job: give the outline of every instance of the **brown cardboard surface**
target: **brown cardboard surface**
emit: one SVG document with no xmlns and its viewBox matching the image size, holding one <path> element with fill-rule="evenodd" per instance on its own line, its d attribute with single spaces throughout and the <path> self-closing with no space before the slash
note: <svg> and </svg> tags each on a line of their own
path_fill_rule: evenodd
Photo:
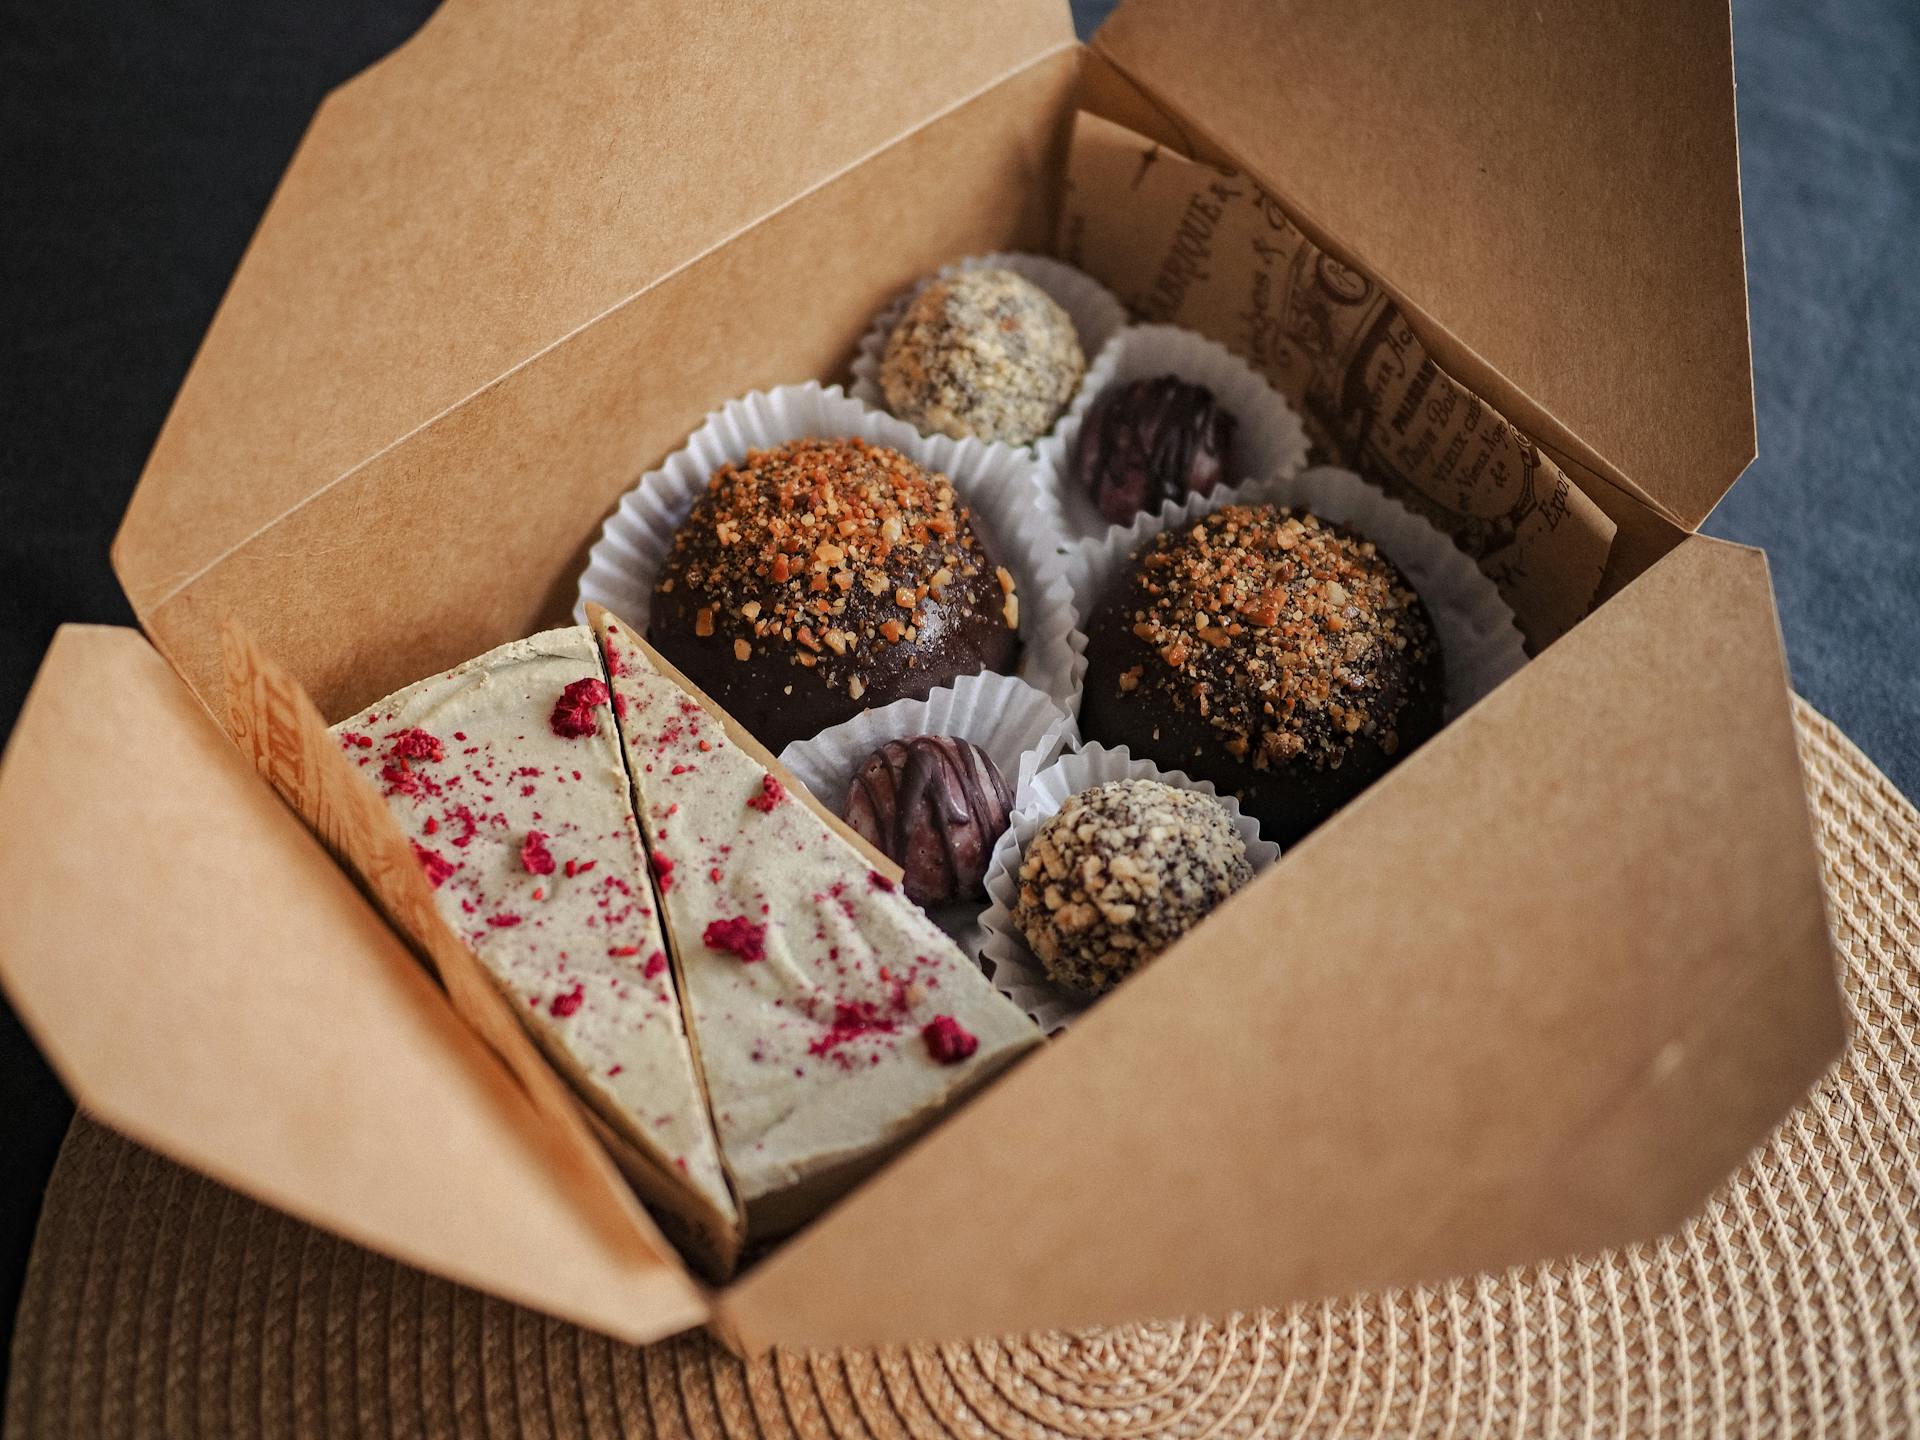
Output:
<svg viewBox="0 0 1920 1440">
<path fill-rule="evenodd" d="M 124 542 L 115 562 L 154 641 L 198 691 L 220 704 L 219 616 L 232 613 L 298 678 L 329 718 L 341 718 L 403 684 L 565 617 L 599 521 L 641 473 L 684 441 L 710 408 L 747 389 L 837 373 L 875 311 L 903 286 L 959 253 L 1047 245 L 1078 55 L 1055 54 L 802 199 L 574 335 L 288 513 L 164 603 L 148 604 Z M 145 487 L 170 490 L 175 479 L 156 469 Z M 214 509 L 210 499 L 182 494 L 187 511 Z"/>
<path fill-rule="evenodd" d="M 1500 587 L 1536 647 L 1557 638 L 1584 616 L 1598 587 L 1616 526 L 1527 435 L 1437 364 L 1406 314 L 1377 284 L 1312 243 L 1265 185 L 1248 174 L 1199 163 L 1098 115 L 1083 112 L 1076 123 L 1060 225 L 1060 253 L 1108 284 L 1138 317 L 1206 332 L 1257 366 L 1302 415 L 1317 452 L 1404 500 L 1451 535 Z"/>
<path fill-rule="evenodd" d="M 375 911 L 227 741 L 152 648 L 130 630 L 66 627 L 57 636 L 0 766 L 0 873 L 17 879 L 0 932 L 0 968 L 9 996 L 84 1108 L 130 1135 L 286 1211 L 427 1269 L 639 1342 L 699 1322 L 706 1303 L 621 1190 L 598 1190 L 555 1144 L 550 1120 L 467 1027 Z"/>
<path fill-rule="evenodd" d="M 744 1344 L 873 1342 L 1225 1311 L 1427 1279 L 1645 1237 L 1682 1219 L 1838 1050 L 1844 1027 L 1763 559 L 1756 553 L 1693 537 L 1394 772 L 1073 1029 L 720 1297 L 721 1323 Z"/>
<path fill-rule="evenodd" d="M 1698 524 L 1755 453 L 1728 10 L 1725 0 L 1640 0 L 1612 5 L 1550 0 L 1524 7 L 1363 5 L 1327 0 L 1276 6 L 1257 0 L 1128 0 L 1096 36 L 1094 46 L 1150 89 L 1167 121 L 1261 175 L 1308 225 L 1335 236 L 1383 283 L 1414 301 L 1607 458 L 1687 527 Z"/>
<path fill-rule="evenodd" d="M 158 605 L 209 562 L 324 485 L 599 315 L 1048 49 L 1074 44 L 1068 8 L 1054 0 L 979 0 L 966 6 L 887 0 L 800 0 L 775 7 L 563 0 L 534 7 L 507 0 L 451 0 L 408 45 L 324 102 L 268 211 L 169 418 L 116 545 L 117 565 L 138 613 Z"/>
</svg>

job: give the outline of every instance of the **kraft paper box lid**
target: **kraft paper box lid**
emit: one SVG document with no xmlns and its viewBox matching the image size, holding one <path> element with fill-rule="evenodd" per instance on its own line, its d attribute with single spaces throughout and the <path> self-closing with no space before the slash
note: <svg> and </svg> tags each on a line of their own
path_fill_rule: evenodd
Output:
<svg viewBox="0 0 1920 1440">
<path fill-rule="evenodd" d="M 329 96 L 316 114 L 237 272 L 172 410 L 114 548 L 116 569 L 142 621 L 194 577 L 307 497 L 509 371 L 914 127 L 1044 53 L 1075 44 L 1067 6 L 1053 1 L 807 0 L 775 6 L 586 0 L 531 6 L 512 0 L 448 0 L 409 43 Z M 849 346 L 867 316 L 849 316 Z"/>
<path fill-rule="evenodd" d="M 192 705 L 134 639 L 64 643 L 45 685 L 128 688 L 165 736 L 164 768 L 115 767 L 105 735 L 89 732 L 108 781 L 76 791 L 58 855 L 21 837 L 0 851 L 0 872 L 30 897 L 34 948 L 0 950 L 0 971 L 84 1101 L 161 1148 L 389 1253 L 637 1340 L 709 1316 L 743 1343 L 926 1336 L 1231 1308 L 1607 1243 L 1667 1223 L 1700 1198 L 1836 1048 L 1839 1016 L 1765 570 L 1754 554 L 1676 533 L 1677 546 L 1519 677 L 1323 830 L 1153 972 L 725 1292 L 702 1292 L 605 1174 L 561 1185 L 552 1154 L 525 1149 L 526 1103 L 498 1075 L 420 1101 L 461 1144 L 334 1152 L 343 1173 L 311 1176 L 304 1128 L 337 1113 L 307 1085 L 263 1089 L 251 1126 L 203 1107 L 271 1064 L 289 1019 L 272 1004 L 211 1020 L 193 1006 L 207 973 L 305 955 L 339 1011 L 391 990 L 432 1009 L 404 950 L 305 912 L 364 904 L 337 879 L 307 885 L 320 853 L 265 834 L 264 799 L 185 729 Z M 647 444 L 670 450 L 686 408 L 735 392 L 754 365 L 825 366 L 868 317 L 817 320 L 799 345 L 751 305 L 827 262 L 837 293 L 882 295 L 908 277 L 860 273 L 862 230 L 889 226 L 893 257 L 1048 233 L 1031 193 L 1046 184 L 1073 104 L 1080 65 L 1062 9 L 1030 0 L 969 7 L 807 4 L 767 18 L 725 5 L 665 27 L 659 11 L 587 0 L 524 21 L 505 0 L 453 0 L 415 42 L 328 101 L 266 221 L 166 429 L 115 552 L 146 629 L 202 697 L 212 701 L 223 612 L 270 627 L 330 716 L 478 650 L 557 600 L 493 583 L 507 535 L 523 568 L 571 585 L 565 559 Z M 468 1195 L 484 1168 L 554 1208 L 553 1266 L 504 1253 L 520 1242 L 385 1195 Z M 256 935 L 220 940 L 245 855 L 180 845 L 182 783 L 261 843 Z M 55 807 L 63 725 L 22 726 L 0 776 L 0 823 Z M 185 1056 L 148 1013 L 239 1030 L 180 1081 L 193 1101 L 170 1123 L 163 1072 Z M 104 924 L 72 848 L 91 835 L 146 880 Z M 385 1043 L 429 1090 L 423 1042 L 374 1030 L 314 1063 L 374 1075 Z M 888 200 L 892 185 L 937 174 L 948 209 L 929 218 Z M 443 1006 L 418 1027 L 480 1069 L 487 1058 Z M 1163 991 L 1199 979 L 1222 1003 L 1169 1013 Z M 347 1089 L 338 1123 L 357 1129 L 372 1100 Z M 622 368 L 659 353 L 686 363 L 639 377 Z M 1380 888 L 1370 870 L 1405 865 L 1418 883 Z M 95 984 L 129 999 L 86 1011 Z M 1164 1062 L 1170 1043 L 1218 1065 Z M 1181 74 L 1168 10 L 1168 76 Z"/>
<path fill-rule="evenodd" d="M 1189 143 L 1226 151 L 1262 178 L 1293 210 L 1608 461 L 1606 472 L 1688 529 L 1697 527 L 1755 454 L 1729 9 L 1725 0 L 1410 5 L 1250 0 L 1127 0 L 1094 38 L 1094 49 L 1150 88 L 1162 123 Z"/>
<path fill-rule="evenodd" d="M 10 999 L 84 1108 L 124 1132 L 288 1212 L 452 1278 L 638 1341 L 701 1321 L 707 1302 L 598 1149 L 569 1147 L 490 1049 L 457 1018 L 425 970 L 147 642 L 130 629 L 67 626 L 57 634 L 0 764 L 0 874 L 23 884 L 0 927 L 0 967 Z"/>
</svg>

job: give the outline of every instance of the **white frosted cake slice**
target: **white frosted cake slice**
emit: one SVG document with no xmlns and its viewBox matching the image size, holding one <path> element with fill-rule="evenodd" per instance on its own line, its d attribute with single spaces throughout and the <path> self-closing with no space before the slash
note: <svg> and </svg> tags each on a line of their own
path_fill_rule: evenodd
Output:
<svg viewBox="0 0 1920 1440">
<path fill-rule="evenodd" d="M 1041 1040 L 1027 1016 L 995 991 L 974 963 L 842 834 L 781 783 L 753 747 L 679 681 L 620 621 L 595 609 L 618 718 L 725 1162 L 746 1215 L 749 1240 L 770 1238 L 798 1227 L 964 1096 Z"/>
<path fill-rule="evenodd" d="M 588 628 L 575 626 L 516 641 L 397 692 L 332 730 L 379 789 L 412 841 L 442 915 L 503 987 L 543 1049 L 605 1125 L 656 1173 L 654 1199 L 707 1240 L 703 1248 L 729 1262 L 741 1229 L 692 1055 L 642 847 L 598 648 Z"/>
</svg>

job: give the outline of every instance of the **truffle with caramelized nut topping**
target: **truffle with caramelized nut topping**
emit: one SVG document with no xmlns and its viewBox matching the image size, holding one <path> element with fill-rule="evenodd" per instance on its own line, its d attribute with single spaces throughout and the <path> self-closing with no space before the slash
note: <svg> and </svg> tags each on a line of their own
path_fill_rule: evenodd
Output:
<svg viewBox="0 0 1920 1440">
<path fill-rule="evenodd" d="M 1142 544 L 1090 620 L 1083 732 L 1203 779 L 1236 796 L 1270 841 L 1291 845 L 1438 730 L 1446 687 L 1441 650 L 1427 612 L 1399 570 L 1370 542 L 1344 528 L 1283 507 L 1235 505 Z"/>
<path fill-rule="evenodd" d="M 1025 445 L 1047 433 L 1071 399 L 1087 365 L 1085 355 L 1070 315 L 1044 291 L 1011 270 L 979 268 L 934 281 L 917 295 L 887 339 L 879 379 L 889 410 L 925 432 Z"/>
<path fill-rule="evenodd" d="M 984 877 L 994 845 L 1008 826 L 1013 800 L 1011 788 L 989 755 L 972 743 L 952 736 L 916 735 L 888 742 L 867 759 L 849 789 L 843 815 L 856 831 L 902 867 L 905 892 L 915 903 L 929 907 L 984 897 Z"/>
<path fill-rule="evenodd" d="M 1018 653 L 1018 595 L 1013 577 L 988 550 L 950 480 L 891 449 L 856 439 L 803 439 L 748 454 L 742 463 L 719 469 L 678 531 L 655 588 L 647 640 L 773 751 L 861 712 L 903 698 L 918 698 L 962 675 L 1012 668 Z"/>
<path fill-rule="evenodd" d="M 1170 946 L 1252 877 L 1244 843 L 1224 808 L 1213 798 L 1150 779 L 1113 781 L 1076 793 L 1038 829 L 1022 855 L 1013 921 L 1054 982 L 1082 995 L 1101 995 Z"/>
</svg>

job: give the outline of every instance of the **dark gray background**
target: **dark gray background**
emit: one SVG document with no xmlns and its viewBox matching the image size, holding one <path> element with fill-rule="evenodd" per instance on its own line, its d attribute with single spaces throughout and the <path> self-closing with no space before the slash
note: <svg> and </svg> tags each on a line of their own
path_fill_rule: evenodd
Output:
<svg viewBox="0 0 1920 1440">
<path fill-rule="evenodd" d="M 107 563 L 107 544 L 170 401 L 277 178 L 322 93 L 406 38 L 433 8 L 433 0 L 59 0 L 0 0 L 0 531 L 0 734 L 9 728 L 54 626 L 65 619 L 132 623 Z M 1739 109 L 1761 458 L 1704 528 L 1769 550 L 1796 686 L 1837 722 L 1910 794 L 1920 793 L 1920 478 L 1914 463 L 1920 293 L 1911 274 L 1920 246 L 1920 2 L 1735 0 Z M 70 1107 L 9 1012 L 0 1005 L 0 1337 L 7 1336 L 39 1196 Z M 1074 3 L 1083 34 L 1111 7 L 1100 0 Z"/>
</svg>

